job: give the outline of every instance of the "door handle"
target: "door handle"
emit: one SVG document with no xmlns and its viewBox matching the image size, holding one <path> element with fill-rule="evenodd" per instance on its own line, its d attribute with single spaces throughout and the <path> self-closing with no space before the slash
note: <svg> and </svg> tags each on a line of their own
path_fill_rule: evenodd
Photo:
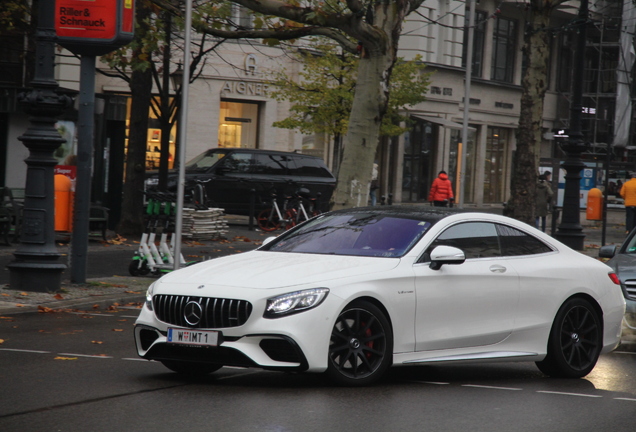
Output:
<svg viewBox="0 0 636 432">
<path fill-rule="evenodd" d="M 499 265 L 491 265 L 489 269 L 491 272 L 496 273 L 505 273 L 507 269 L 506 268 L 506 267 Z"/>
</svg>

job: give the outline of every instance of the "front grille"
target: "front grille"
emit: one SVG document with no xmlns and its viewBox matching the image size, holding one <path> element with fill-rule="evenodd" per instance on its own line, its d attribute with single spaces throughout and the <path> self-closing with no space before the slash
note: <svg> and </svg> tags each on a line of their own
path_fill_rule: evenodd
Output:
<svg viewBox="0 0 636 432">
<path fill-rule="evenodd" d="M 237 327 L 243 325 L 249 317 L 252 311 L 252 305 L 248 301 L 242 300 L 203 297 L 172 295 L 155 295 L 153 298 L 153 305 L 156 316 L 161 321 L 166 323 L 183 327 L 198 328 L 222 328 Z M 186 321 L 186 306 L 192 302 L 194 302 L 200 305 L 201 316 L 194 317 L 191 315 Z"/>
<path fill-rule="evenodd" d="M 636 280 L 626 280 L 624 284 L 626 289 L 628 298 L 632 300 L 636 300 Z"/>
</svg>

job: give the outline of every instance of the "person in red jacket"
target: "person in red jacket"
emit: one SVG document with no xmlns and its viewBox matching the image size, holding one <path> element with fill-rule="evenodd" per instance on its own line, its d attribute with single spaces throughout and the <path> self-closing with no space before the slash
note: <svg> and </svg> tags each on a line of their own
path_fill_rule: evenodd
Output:
<svg viewBox="0 0 636 432">
<path fill-rule="evenodd" d="M 434 206 L 446 207 L 451 202 L 454 200 L 454 197 L 451 183 L 446 172 L 442 170 L 439 173 L 437 178 L 433 182 L 429 195 L 428 200 L 433 203 Z"/>
</svg>

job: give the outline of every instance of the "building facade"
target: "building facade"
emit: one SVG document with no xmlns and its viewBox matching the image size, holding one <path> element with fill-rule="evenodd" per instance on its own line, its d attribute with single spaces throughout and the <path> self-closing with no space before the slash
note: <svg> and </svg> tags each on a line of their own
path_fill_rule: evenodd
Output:
<svg viewBox="0 0 636 432">
<path fill-rule="evenodd" d="M 426 0 L 418 11 L 407 18 L 400 41 L 399 56 L 409 60 L 420 54 L 432 75 L 426 101 L 407 109 L 412 128 L 400 137 L 382 139 L 378 151 L 380 195 L 397 203 L 426 202 L 432 181 L 440 170 L 446 170 L 458 193 L 462 187 L 466 206 L 501 206 L 508 198 L 520 109 L 521 83 L 525 62 L 522 50 L 529 12 L 522 1 L 479 0 L 476 6 L 470 96 L 465 95 L 468 4 L 463 0 Z M 267 80 L 273 70 L 282 70 L 294 77 L 302 65 L 290 59 L 282 49 L 244 41 L 227 41 L 205 58 L 205 67 L 190 86 L 187 131 L 186 159 L 214 147 L 243 147 L 305 152 L 321 156 L 332 167 L 334 159 L 331 137 L 310 137 L 271 125 L 287 116 L 290 104 L 272 99 L 267 93 Z M 633 163 L 631 154 L 635 141 L 633 124 L 633 37 L 636 20 L 632 0 L 599 1 L 591 5 L 584 97 L 584 130 L 591 149 L 585 156 L 592 164 L 604 158 L 609 148 L 617 172 Z M 117 218 L 123 180 L 130 99 L 130 91 L 125 81 L 98 73 L 96 77 L 96 116 L 93 199 L 113 209 L 113 225 Z M 557 167 L 562 155 L 553 135 L 568 128 L 570 79 L 575 31 L 570 26 L 578 11 L 578 1 L 566 3 L 552 15 L 551 32 L 552 40 L 547 91 L 544 101 L 544 140 L 541 146 L 542 166 Z M 28 84 L 28 63 L 12 49 L 9 44 L 1 43 L 0 110 L 0 186 L 24 187 L 28 152 L 17 138 L 28 128 L 28 120 L 17 105 L 17 94 Z M 79 89 L 79 60 L 65 51 L 59 52 L 56 76 L 62 90 L 74 95 Z M 60 118 L 59 131 L 69 140 L 56 154 L 61 164 L 74 153 L 76 110 Z M 146 169 L 157 169 L 161 132 L 155 113 L 150 110 Z M 171 157 L 176 152 L 177 129 L 170 131 Z M 467 143 L 463 143 L 463 118 L 468 109 Z M 106 65 L 98 62 L 97 69 L 107 69 Z M 462 185 L 459 173 L 464 172 Z"/>
</svg>

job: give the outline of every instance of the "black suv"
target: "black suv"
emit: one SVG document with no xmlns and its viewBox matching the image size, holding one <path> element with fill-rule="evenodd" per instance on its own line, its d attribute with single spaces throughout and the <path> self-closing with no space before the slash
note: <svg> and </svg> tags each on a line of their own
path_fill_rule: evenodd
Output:
<svg viewBox="0 0 636 432">
<path fill-rule="evenodd" d="M 295 192 L 301 187 L 309 190 L 312 197 L 316 197 L 320 194 L 320 208 L 325 211 L 336 184 L 336 179 L 320 158 L 296 153 L 264 150 L 233 148 L 218 148 L 207 150 L 185 164 L 186 189 L 191 188 L 195 180 L 208 181 L 205 185 L 208 198 L 214 205 L 224 209 L 227 214 L 250 215 L 251 190 L 255 191 L 256 211 L 271 203 L 271 194 L 275 193 L 280 199 Z M 159 176 L 154 171 L 146 181 L 147 191 L 156 188 Z M 177 171 L 171 170 L 168 180 L 168 190 L 176 191 L 177 179 Z"/>
</svg>

